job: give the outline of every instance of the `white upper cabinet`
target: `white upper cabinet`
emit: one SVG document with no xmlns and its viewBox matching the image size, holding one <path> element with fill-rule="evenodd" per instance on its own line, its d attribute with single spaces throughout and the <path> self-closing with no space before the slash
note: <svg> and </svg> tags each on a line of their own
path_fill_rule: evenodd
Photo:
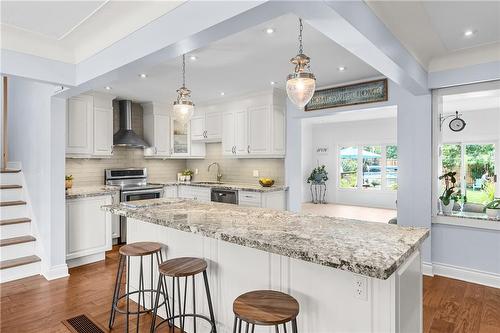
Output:
<svg viewBox="0 0 500 333">
<path fill-rule="evenodd" d="M 167 106 L 154 103 L 142 103 L 143 111 L 143 124 L 144 140 L 151 146 L 144 149 L 144 156 L 151 157 L 165 158 L 170 156 L 170 132 L 171 120 L 168 111 Z"/>
<path fill-rule="evenodd" d="M 113 112 L 112 101 L 114 96 L 98 93 L 81 95 L 70 98 L 67 102 L 66 117 L 66 156 L 76 158 L 90 158 L 95 157 L 99 158 L 112 156 L 113 136 Z"/>
<path fill-rule="evenodd" d="M 273 90 L 273 94 L 265 94 L 257 95 L 234 102 L 219 107 L 226 110 L 222 115 L 222 145 L 223 155 L 236 157 L 269 158 L 280 158 L 285 156 L 285 117 L 284 98 Z"/>
<path fill-rule="evenodd" d="M 191 120 L 191 141 L 216 142 L 221 142 L 222 138 L 222 113 L 218 110 L 206 110 L 202 108 L 196 110 L 195 116 Z"/>
</svg>

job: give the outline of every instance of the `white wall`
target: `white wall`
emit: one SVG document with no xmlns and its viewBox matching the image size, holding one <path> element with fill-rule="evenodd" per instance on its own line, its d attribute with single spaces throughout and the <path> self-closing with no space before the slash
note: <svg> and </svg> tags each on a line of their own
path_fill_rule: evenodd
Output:
<svg viewBox="0 0 500 333">
<path fill-rule="evenodd" d="M 42 273 L 49 279 L 67 275 L 67 269 L 65 261 L 65 206 L 64 201 L 65 113 L 65 101 L 51 98 L 55 89 L 53 85 L 17 78 L 9 78 L 9 139 L 10 161 L 21 162 L 27 185 L 27 190 L 34 214 L 33 221 L 38 231 L 38 240 L 43 248 Z"/>
<path fill-rule="evenodd" d="M 399 188 L 397 197 L 398 223 L 403 226 L 418 226 L 431 228 L 431 99 L 430 95 L 415 96 L 389 80 L 389 101 L 381 103 L 367 104 L 366 108 L 376 108 L 384 106 L 397 106 L 398 110 L 397 125 L 397 137 L 399 160 L 399 172 L 398 176 Z M 329 115 L 339 112 L 359 109 L 360 106 L 339 108 L 312 112 L 305 112 L 298 109 L 288 102 L 287 107 L 287 154 L 285 160 L 285 167 L 286 181 L 290 188 L 289 195 L 289 208 L 294 211 L 299 211 L 303 197 L 302 144 L 302 119 Z M 422 253 L 424 262 L 431 263 L 431 242 L 429 238 L 424 244 Z"/>
<path fill-rule="evenodd" d="M 338 151 L 339 147 L 356 146 L 370 144 L 372 145 L 397 144 L 397 118 L 384 118 L 382 119 L 372 119 L 353 121 L 322 123 L 312 125 L 310 131 L 312 137 L 312 141 L 308 148 L 310 156 L 304 158 L 313 160 L 308 163 L 313 165 L 307 167 L 304 171 L 307 178 L 313 167 L 324 164 L 327 168 L 329 175 L 329 179 L 327 182 L 327 201 L 331 203 L 336 203 L 395 209 L 396 207 L 397 191 L 384 189 L 379 190 L 365 189 L 338 189 Z M 327 147 L 328 153 L 318 153 L 316 148 Z M 311 200 L 309 191 L 306 191 L 307 202 Z M 303 141 L 303 145 L 307 145 L 307 143 Z M 364 113 L 369 115 L 369 111 Z"/>
</svg>

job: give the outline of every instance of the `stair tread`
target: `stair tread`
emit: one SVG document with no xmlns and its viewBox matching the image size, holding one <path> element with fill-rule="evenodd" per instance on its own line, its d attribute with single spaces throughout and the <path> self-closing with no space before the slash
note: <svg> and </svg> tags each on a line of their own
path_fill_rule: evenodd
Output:
<svg viewBox="0 0 500 333">
<path fill-rule="evenodd" d="M 1 201 L 0 203 L 0 207 L 13 206 L 22 205 L 26 205 L 26 201 L 20 200 L 14 200 L 12 201 Z"/>
<path fill-rule="evenodd" d="M 31 236 L 18 236 L 20 237 L 15 237 L 3 239 L 0 240 L 0 247 L 5 246 L 13 245 L 18 244 L 35 241 L 36 239 L 35 237 Z"/>
<path fill-rule="evenodd" d="M 18 169 L 0 169 L 0 173 L 18 173 L 22 170 Z"/>
<path fill-rule="evenodd" d="M 0 185 L 0 190 L 13 189 L 19 189 L 23 187 L 20 185 L 8 184 L 6 185 Z"/>
<path fill-rule="evenodd" d="M 13 219 L 6 219 L 0 220 L 0 226 L 5 225 L 17 224 L 22 223 L 26 223 L 31 222 L 31 219 L 29 218 L 15 218 Z"/>
<path fill-rule="evenodd" d="M 35 255 L 30 255 L 32 256 L 27 256 L 14 259 L 0 261 L 0 270 L 5 269 L 11 268 L 23 265 L 25 265 L 41 261 L 39 257 Z"/>
</svg>

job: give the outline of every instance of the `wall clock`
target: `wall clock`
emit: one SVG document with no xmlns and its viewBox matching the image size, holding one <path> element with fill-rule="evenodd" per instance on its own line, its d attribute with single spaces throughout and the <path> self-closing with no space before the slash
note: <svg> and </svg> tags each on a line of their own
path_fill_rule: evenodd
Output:
<svg viewBox="0 0 500 333">
<path fill-rule="evenodd" d="M 466 122 L 461 118 L 460 117 L 461 115 L 457 110 L 454 115 L 443 116 L 441 113 L 440 118 L 440 131 L 442 128 L 442 126 L 445 120 L 449 118 L 454 117 L 449 123 L 449 127 L 453 132 L 457 132 L 461 131 L 465 128 L 466 124 Z"/>
</svg>

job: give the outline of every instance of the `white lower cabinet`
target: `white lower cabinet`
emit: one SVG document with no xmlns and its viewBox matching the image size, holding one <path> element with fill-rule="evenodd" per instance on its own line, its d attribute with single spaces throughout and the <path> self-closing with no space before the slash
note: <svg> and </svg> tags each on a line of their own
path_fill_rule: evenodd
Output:
<svg viewBox="0 0 500 333">
<path fill-rule="evenodd" d="M 286 200 L 285 191 L 260 192 L 246 191 L 240 190 L 238 196 L 240 206 L 249 207 L 255 207 L 268 208 L 280 210 L 286 210 Z"/>
<path fill-rule="evenodd" d="M 108 205 L 112 204 L 112 199 L 111 195 L 102 196 L 72 199 L 66 201 L 66 259 L 69 267 L 77 266 L 104 259 L 105 251 L 111 250 L 112 246 L 112 214 L 101 209 L 102 205 Z"/>
<path fill-rule="evenodd" d="M 211 189 L 206 187 L 201 187 L 185 185 L 181 185 L 179 186 L 178 187 L 178 197 L 181 198 L 193 199 L 198 200 L 202 202 L 210 202 L 211 200 Z"/>
<path fill-rule="evenodd" d="M 178 196 L 177 192 L 178 192 L 177 186 L 165 186 L 164 189 L 164 195 L 162 195 L 166 198 L 177 198 Z"/>
</svg>

